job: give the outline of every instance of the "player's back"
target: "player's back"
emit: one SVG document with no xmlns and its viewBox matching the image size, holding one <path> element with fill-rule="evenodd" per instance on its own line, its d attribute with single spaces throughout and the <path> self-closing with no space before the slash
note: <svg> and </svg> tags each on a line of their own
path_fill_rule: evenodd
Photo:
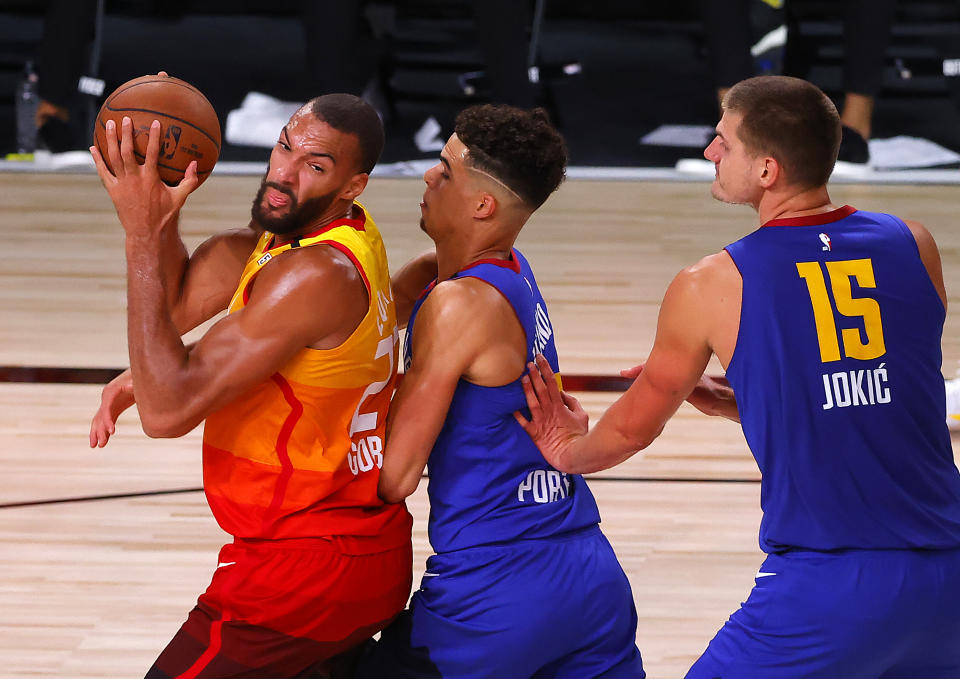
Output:
<svg viewBox="0 0 960 679">
<path fill-rule="evenodd" d="M 915 240 L 905 223 L 893 216 L 863 212 L 847 207 L 823 215 L 774 221 L 727 247 L 743 278 L 742 308 L 736 347 L 726 373 L 735 391 L 744 433 L 763 475 L 761 545 L 767 553 L 792 549 L 947 549 L 960 547 L 960 481 L 945 423 L 940 341 L 946 311 L 922 263 Z"/>
<path fill-rule="evenodd" d="M 512 414 L 527 407 L 519 376 L 511 383 L 496 387 L 480 386 L 461 379 L 456 389 L 445 422 L 429 457 L 430 541 L 437 553 L 519 539 L 550 537 L 596 525 L 600 519 L 594 497 L 581 476 L 565 474 L 549 466 Z M 527 337 L 527 362 L 541 352 L 558 372 L 556 347 L 547 308 L 528 263 L 515 249 L 511 260 L 484 260 L 457 273 L 453 278 L 470 277 L 481 279 L 498 290 L 513 307 Z M 411 315 L 405 351 L 409 353 L 416 342 L 415 318 L 426 294 L 417 302 Z"/>
</svg>

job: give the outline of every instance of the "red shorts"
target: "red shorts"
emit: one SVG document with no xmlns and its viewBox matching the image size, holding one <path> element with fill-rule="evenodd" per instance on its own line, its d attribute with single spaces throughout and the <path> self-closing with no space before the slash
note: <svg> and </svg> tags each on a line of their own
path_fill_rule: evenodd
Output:
<svg viewBox="0 0 960 679">
<path fill-rule="evenodd" d="M 206 592 L 200 596 L 196 607 L 147 675 L 148 679 L 210 679 L 228 677 L 290 678 L 315 667 L 355 646 L 385 627 L 405 606 L 410 593 L 412 574 L 412 550 L 410 544 L 385 552 L 360 555 L 346 554 L 322 540 L 275 542 L 235 542 L 221 548 L 218 567 Z"/>
</svg>

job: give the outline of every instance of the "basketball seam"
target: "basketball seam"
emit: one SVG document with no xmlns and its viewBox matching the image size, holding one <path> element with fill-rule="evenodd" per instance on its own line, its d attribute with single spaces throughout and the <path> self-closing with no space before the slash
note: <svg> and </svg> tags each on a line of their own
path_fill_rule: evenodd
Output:
<svg viewBox="0 0 960 679">
<path fill-rule="evenodd" d="M 137 83 L 115 93 L 104 103 L 103 108 L 112 112 L 136 112 L 149 113 L 161 115 L 172 120 L 176 120 L 190 126 L 208 138 L 216 147 L 219 155 L 221 146 L 208 132 L 191 122 L 175 116 L 159 111 L 150 109 L 129 107 L 119 108 L 114 108 L 112 104 L 113 100 L 122 93 L 137 86 L 159 82 L 183 87 L 199 95 L 213 108 L 208 99 L 198 90 L 188 84 L 163 80 L 152 80 L 147 82 Z M 98 115 L 98 122 L 105 126 L 99 119 Z"/>
<path fill-rule="evenodd" d="M 106 103 L 108 103 L 124 92 L 135 87 L 143 85 L 152 84 L 160 82 L 177 86 L 183 87 L 197 94 L 209 104 L 210 102 L 201 91 L 188 83 L 175 79 L 170 79 L 158 78 L 154 79 L 135 83 L 123 88 L 123 89 L 112 93 Z"/>
</svg>

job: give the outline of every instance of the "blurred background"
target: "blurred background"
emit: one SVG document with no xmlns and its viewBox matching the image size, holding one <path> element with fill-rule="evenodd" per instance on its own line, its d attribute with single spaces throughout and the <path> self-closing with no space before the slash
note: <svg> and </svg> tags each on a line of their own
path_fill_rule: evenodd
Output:
<svg viewBox="0 0 960 679">
<path fill-rule="evenodd" d="M 352 91 L 372 101 L 385 120 L 388 140 L 384 163 L 433 157 L 450 130 L 454 113 L 470 103 L 489 101 L 546 106 L 567 137 L 573 166 L 672 167 L 682 158 L 698 157 L 718 116 L 717 91 L 725 85 L 722 72 L 789 73 L 809 79 L 826 90 L 842 108 L 851 89 L 848 73 L 851 47 L 849 0 L 744 0 L 668 2 L 629 0 L 392 0 L 0 0 L 0 152 L 17 152 L 17 100 L 29 80 L 41 111 L 37 146 L 57 152 L 86 148 L 102 98 L 125 80 L 163 69 L 198 86 L 214 104 L 226 133 L 221 160 L 264 162 L 265 152 L 289 114 L 282 102 L 300 103 L 325 91 Z M 879 59 L 867 68 L 876 72 L 877 85 L 869 85 L 866 138 L 887 139 L 903 136 L 927 140 L 946 150 L 960 152 L 960 3 L 956 0 L 889 0 L 892 13 L 888 27 L 882 17 L 865 42 L 880 46 Z M 956 155 L 926 155 L 928 163 L 957 168 Z M 867 3 L 876 17 L 883 2 Z M 728 23 L 741 29 L 734 37 Z"/>
</svg>

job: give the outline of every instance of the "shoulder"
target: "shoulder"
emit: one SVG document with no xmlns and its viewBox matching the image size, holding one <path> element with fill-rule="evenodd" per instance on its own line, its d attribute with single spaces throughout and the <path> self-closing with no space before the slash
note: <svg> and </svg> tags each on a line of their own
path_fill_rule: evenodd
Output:
<svg viewBox="0 0 960 679">
<path fill-rule="evenodd" d="M 229 229 L 214 235 L 205 240 L 197 249 L 197 253 L 208 253 L 237 260 L 246 260 L 254 250 L 262 234 L 249 226 Z"/>
<path fill-rule="evenodd" d="M 705 257 L 694 264 L 685 268 L 678 273 L 671 284 L 671 288 L 695 291 L 701 293 L 706 293 L 718 286 L 724 286 L 735 283 L 740 284 L 741 278 L 736 265 L 727 251 L 723 250 Z"/>
<path fill-rule="evenodd" d="M 902 219 L 903 223 L 907 226 L 917 243 L 922 253 L 925 248 L 931 248 L 936 249 L 936 244 L 932 235 L 926 227 L 918 221 L 906 219 Z"/>
<path fill-rule="evenodd" d="M 422 305 L 421 313 L 452 320 L 469 322 L 476 318 L 485 316 L 491 309 L 506 301 L 496 288 L 480 279 L 469 277 L 463 277 L 444 281 L 436 285 Z"/>
<path fill-rule="evenodd" d="M 436 285 L 421 306 L 416 318 L 417 334 L 422 337 L 425 332 L 447 336 L 456 335 L 461 342 L 468 343 L 482 339 L 500 327 L 500 315 L 511 308 L 506 299 L 492 286 L 479 279 L 468 277 L 446 280 Z"/>
</svg>

